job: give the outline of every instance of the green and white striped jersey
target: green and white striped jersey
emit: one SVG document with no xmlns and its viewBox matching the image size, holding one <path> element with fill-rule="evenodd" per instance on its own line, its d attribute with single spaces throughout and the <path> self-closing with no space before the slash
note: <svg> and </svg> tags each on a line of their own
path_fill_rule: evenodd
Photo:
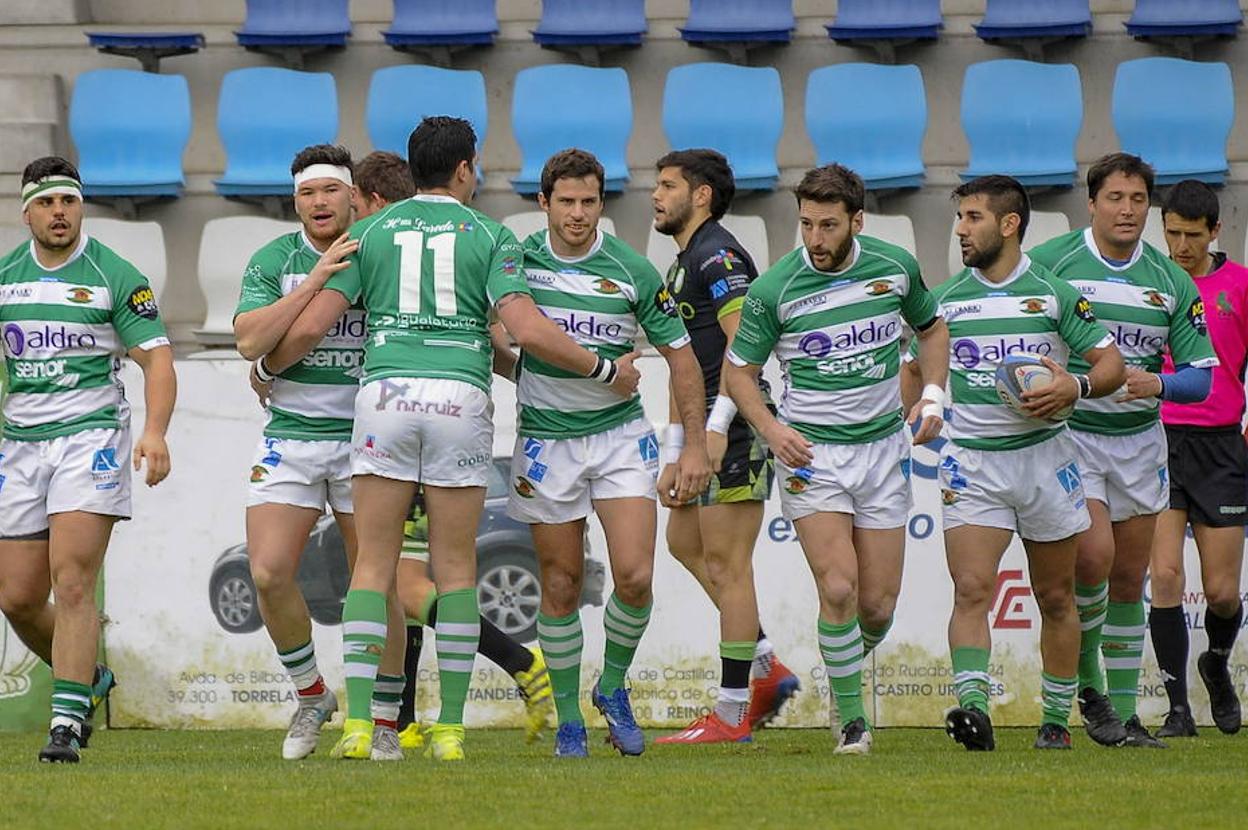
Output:
<svg viewBox="0 0 1248 830">
<path fill-rule="evenodd" d="M 1203 303 L 1192 278 L 1162 253 L 1141 240 L 1128 263 L 1116 266 L 1100 255 L 1089 228 L 1060 236 L 1032 249 L 1030 256 L 1065 280 L 1090 301 L 1097 317 L 1112 335 L 1129 367 L 1133 365 L 1150 372 L 1161 372 L 1164 351 L 1168 348 L 1176 364 L 1211 367 L 1218 363 L 1207 333 Z M 1160 400 L 1155 398 L 1118 403 L 1114 394 L 1102 398 L 1079 400 L 1069 425 L 1076 430 L 1106 434 L 1133 434 L 1150 428 L 1159 418 Z M 1081 358 L 1071 357 L 1070 372 L 1085 373 L 1089 367 Z"/>
<path fill-rule="evenodd" d="M 784 392 L 780 406 L 780 418 L 815 443 L 865 443 L 890 435 L 903 427 L 898 375 L 902 321 L 919 330 L 928 327 L 938 315 L 938 306 L 922 280 L 917 261 L 904 249 L 861 234 L 855 240 L 848 268 L 833 273 L 815 270 L 803 246 L 786 255 L 751 284 L 742 309 L 740 326 L 727 356 L 737 365 L 763 365 L 774 348 L 784 376 Z"/>
<path fill-rule="evenodd" d="M 351 236 L 361 242 L 350 267 L 332 276 L 325 287 L 341 292 L 353 306 L 361 297 L 368 316 L 363 383 L 394 376 L 455 379 L 489 390 L 492 356 L 488 327 L 489 309 L 508 293 L 529 293 L 522 269 L 523 252 L 513 233 L 499 223 L 449 196 L 420 194 L 389 206 L 351 226 Z"/>
<path fill-rule="evenodd" d="M 540 310 L 579 345 L 612 360 L 632 351 L 639 333 L 644 332 L 651 345 L 678 347 L 689 343 L 689 337 L 664 282 L 652 265 L 620 240 L 599 230 L 597 240 L 587 255 L 575 260 L 560 259 L 550 248 L 547 230 L 529 235 L 524 244 L 524 269 L 531 293 Z M 639 394 L 626 401 L 598 381 L 559 369 L 528 354 L 523 354 L 516 395 L 520 406 L 518 434 L 543 438 L 568 438 L 596 434 L 644 415 Z"/>
<path fill-rule="evenodd" d="M 4 404 L 4 437 L 16 440 L 43 440 L 96 428 L 117 428 L 128 423 L 129 409 L 118 373 L 121 357 L 132 348 L 150 349 L 169 344 L 152 291 L 145 277 L 132 265 L 84 232 L 71 258 L 53 269 L 44 268 L 36 259 L 33 241 L 23 244 L 0 260 L 0 314 L 8 391 Z"/>
<path fill-rule="evenodd" d="M 950 333 L 950 385 L 952 414 L 948 424 L 949 437 L 955 444 L 981 450 L 1011 450 L 1032 445 L 1053 437 L 1066 427 L 1016 412 L 1000 400 L 995 387 L 995 373 L 1003 358 L 1010 354 L 1044 356 L 1062 365 L 1092 348 L 1103 348 L 1112 343 L 1112 336 L 1095 318 L 1090 305 L 1073 287 L 1024 255 L 1016 270 L 1002 283 L 989 282 L 977 269 L 965 269 L 933 290 Z"/>
<path fill-rule="evenodd" d="M 269 418 L 264 431 L 264 436 L 302 440 L 349 440 L 352 432 L 355 397 L 363 370 L 363 343 L 365 335 L 365 313 L 358 303 L 342 316 L 313 350 L 300 361 L 282 372 L 274 382 L 268 408 Z M 243 276 L 240 299 L 234 316 L 274 303 L 292 292 L 311 272 L 321 256 L 301 230 L 278 237 L 253 255 Z"/>
</svg>

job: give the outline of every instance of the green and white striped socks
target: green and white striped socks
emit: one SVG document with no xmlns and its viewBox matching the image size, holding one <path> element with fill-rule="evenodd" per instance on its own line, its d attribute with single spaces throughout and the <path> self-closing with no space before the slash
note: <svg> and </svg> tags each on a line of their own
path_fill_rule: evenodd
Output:
<svg viewBox="0 0 1248 830">
<path fill-rule="evenodd" d="M 603 615 L 606 640 L 603 671 L 599 683 L 599 692 L 607 697 L 623 685 L 625 674 L 632 662 L 639 644 L 648 624 L 652 605 L 640 609 L 624 604 L 613 591 Z"/>
</svg>

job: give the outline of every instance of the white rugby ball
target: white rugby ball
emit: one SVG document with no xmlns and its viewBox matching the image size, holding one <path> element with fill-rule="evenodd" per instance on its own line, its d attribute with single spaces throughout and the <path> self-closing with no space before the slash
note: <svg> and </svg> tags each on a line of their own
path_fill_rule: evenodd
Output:
<svg viewBox="0 0 1248 830">
<path fill-rule="evenodd" d="M 1053 373 L 1034 355 L 1012 354 L 1005 357 L 998 366 L 995 375 L 995 384 L 997 393 L 1002 402 L 1020 414 L 1029 415 L 1023 407 L 1022 393 L 1043 388 L 1053 383 Z M 1069 418 L 1074 409 L 1073 405 L 1045 419 L 1051 421 L 1062 421 Z"/>
</svg>

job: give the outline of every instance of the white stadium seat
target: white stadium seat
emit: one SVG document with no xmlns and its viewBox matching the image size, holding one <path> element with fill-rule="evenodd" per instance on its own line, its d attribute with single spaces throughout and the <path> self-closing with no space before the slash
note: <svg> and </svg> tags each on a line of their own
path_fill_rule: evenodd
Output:
<svg viewBox="0 0 1248 830">
<path fill-rule="evenodd" d="M 766 225 L 761 216 L 726 214 L 721 220 L 721 224 L 736 238 L 754 261 L 756 267 L 761 273 L 771 265 Z M 677 247 L 671 236 L 660 233 L 651 224 L 646 247 L 646 257 L 661 274 L 665 274 L 677 257 Z"/>
<path fill-rule="evenodd" d="M 132 221 L 86 216 L 83 221 L 83 227 L 87 234 L 105 245 L 136 267 L 148 280 L 158 301 L 167 283 L 168 268 L 163 230 L 159 223 L 151 221 Z"/>
<path fill-rule="evenodd" d="M 198 263 L 198 279 L 207 304 L 207 314 L 202 328 L 194 333 L 206 342 L 221 344 L 233 344 L 232 318 L 238 301 L 243 274 L 252 255 L 263 246 L 279 236 L 299 229 L 298 223 L 251 216 L 236 216 L 213 219 L 205 223 L 201 238 Z"/>
<path fill-rule="evenodd" d="M 522 243 L 525 238 L 533 233 L 547 228 L 547 217 L 545 212 L 539 210 L 508 215 L 502 220 L 502 224 L 514 233 Z M 600 217 L 599 225 L 604 232 L 615 236 L 615 227 L 613 221 L 608 217 Z"/>
<path fill-rule="evenodd" d="M 30 240 L 30 230 L 24 225 L 0 225 L 0 257 L 12 252 L 17 246 Z"/>
<path fill-rule="evenodd" d="M 1023 244 L 1024 251 L 1072 230 L 1069 221 L 1064 212 L 1032 211 Z M 964 268 L 959 241 L 954 231 L 956 224 L 956 217 L 951 227 L 948 254 L 948 267 L 950 276 L 959 272 Z"/>
</svg>

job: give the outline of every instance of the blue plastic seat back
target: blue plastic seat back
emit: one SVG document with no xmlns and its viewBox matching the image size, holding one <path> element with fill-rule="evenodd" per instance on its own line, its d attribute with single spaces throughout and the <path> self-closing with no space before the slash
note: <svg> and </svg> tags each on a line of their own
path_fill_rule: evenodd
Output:
<svg viewBox="0 0 1248 830">
<path fill-rule="evenodd" d="M 647 30 L 644 0 L 543 0 L 541 20 L 532 33 L 535 41 L 544 45 L 570 44 L 638 44 Z"/>
<path fill-rule="evenodd" d="M 1244 18 L 1237 0 L 1137 0 L 1132 16 L 1124 25 L 1133 36 L 1183 35 L 1235 35 Z"/>
<path fill-rule="evenodd" d="M 366 125 L 374 149 L 394 152 L 406 159 L 409 135 L 425 116 L 448 115 L 466 119 L 471 123 L 477 136 L 478 148 L 484 143 L 488 127 L 488 115 L 485 82 L 481 72 L 453 70 L 421 65 L 401 65 L 376 70 L 371 79 L 366 108 Z"/>
<path fill-rule="evenodd" d="M 522 156 L 521 171 L 511 182 L 518 193 L 537 192 L 542 166 L 553 153 L 572 146 L 594 153 L 605 169 L 607 190 L 621 191 L 628 179 L 626 152 L 633 122 L 631 91 L 627 73 L 622 68 L 595 68 L 564 64 L 526 68 L 515 75 L 512 104 L 512 129 Z"/>
<path fill-rule="evenodd" d="M 796 24 L 792 8 L 792 0 L 690 0 L 690 13 L 685 25 L 681 29 L 682 37 L 688 41 L 725 40 L 779 40 L 788 41 Z"/>
<path fill-rule="evenodd" d="M 779 73 L 772 67 L 750 67 L 708 62 L 675 67 L 668 72 L 663 99 L 663 129 L 672 148 L 706 147 L 717 150 L 727 157 L 739 188 L 772 189 L 779 174 L 776 159 L 776 150 L 783 128 L 783 95 Z"/>
<path fill-rule="evenodd" d="M 916 65 L 890 66 L 862 63 L 843 63 L 812 70 L 807 82 L 805 104 L 806 129 L 815 147 L 818 166 L 836 162 L 851 168 L 863 178 L 868 188 L 919 186 L 925 170 L 921 152 L 928 119 L 926 96 L 922 74 Z"/>
<path fill-rule="evenodd" d="M 188 83 L 183 75 L 164 75 L 123 69 L 102 69 L 84 72 L 75 80 L 70 107 L 69 130 L 78 152 L 80 173 L 87 193 L 102 193 L 100 187 L 118 195 L 153 193 L 160 195 L 177 195 L 184 180 L 182 158 L 191 133 L 191 104 Z"/>
<path fill-rule="evenodd" d="M 974 26 L 980 37 L 985 39 L 1057 36 L 1085 36 L 1091 32 L 1091 14 L 1089 0 L 988 0 L 984 18 Z"/>
<path fill-rule="evenodd" d="M 1159 183 L 1166 184 L 1186 178 L 1199 178 L 1212 183 L 1223 181 L 1227 168 L 1226 148 L 1234 117 L 1235 103 L 1231 71 L 1226 63 L 1195 62 L 1170 58 L 1145 58 L 1119 63 L 1115 77 L 1111 107 L 1113 123 L 1123 150 L 1140 156 L 1155 167 Z"/>
<path fill-rule="evenodd" d="M 217 183 L 219 192 L 226 193 L 229 188 L 269 188 L 273 193 L 290 194 L 293 183 L 289 168 L 295 154 L 308 145 L 335 142 L 338 132 L 338 103 L 333 76 L 327 73 L 309 73 L 280 68 L 241 68 L 227 73 L 222 80 L 218 108 L 217 127 L 227 158 L 225 173 Z"/>
<path fill-rule="evenodd" d="M 1055 65 L 1018 60 L 997 60 L 972 64 L 966 69 L 961 104 L 962 125 L 970 146 L 970 164 L 962 176 L 966 178 L 996 173 L 1014 176 L 1027 185 L 1072 185 L 1076 169 L 1075 146 L 1082 122 L 1083 112 L 1081 80 L 1077 68 L 1070 64 Z"/>
<path fill-rule="evenodd" d="M 348 12 L 348 0 L 246 0 L 247 12 L 243 25 L 235 34 L 241 45 L 343 43 L 351 28 Z"/>
<path fill-rule="evenodd" d="M 495 0 L 395 0 L 393 21 L 389 29 L 382 34 L 390 45 L 413 44 L 444 45 L 491 44 L 499 29 Z"/>
<path fill-rule="evenodd" d="M 837 39 L 884 39 L 937 38 L 943 25 L 939 0 L 839 0 L 837 16 L 834 22 L 826 25 L 830 37 Z"/>
</svg>

